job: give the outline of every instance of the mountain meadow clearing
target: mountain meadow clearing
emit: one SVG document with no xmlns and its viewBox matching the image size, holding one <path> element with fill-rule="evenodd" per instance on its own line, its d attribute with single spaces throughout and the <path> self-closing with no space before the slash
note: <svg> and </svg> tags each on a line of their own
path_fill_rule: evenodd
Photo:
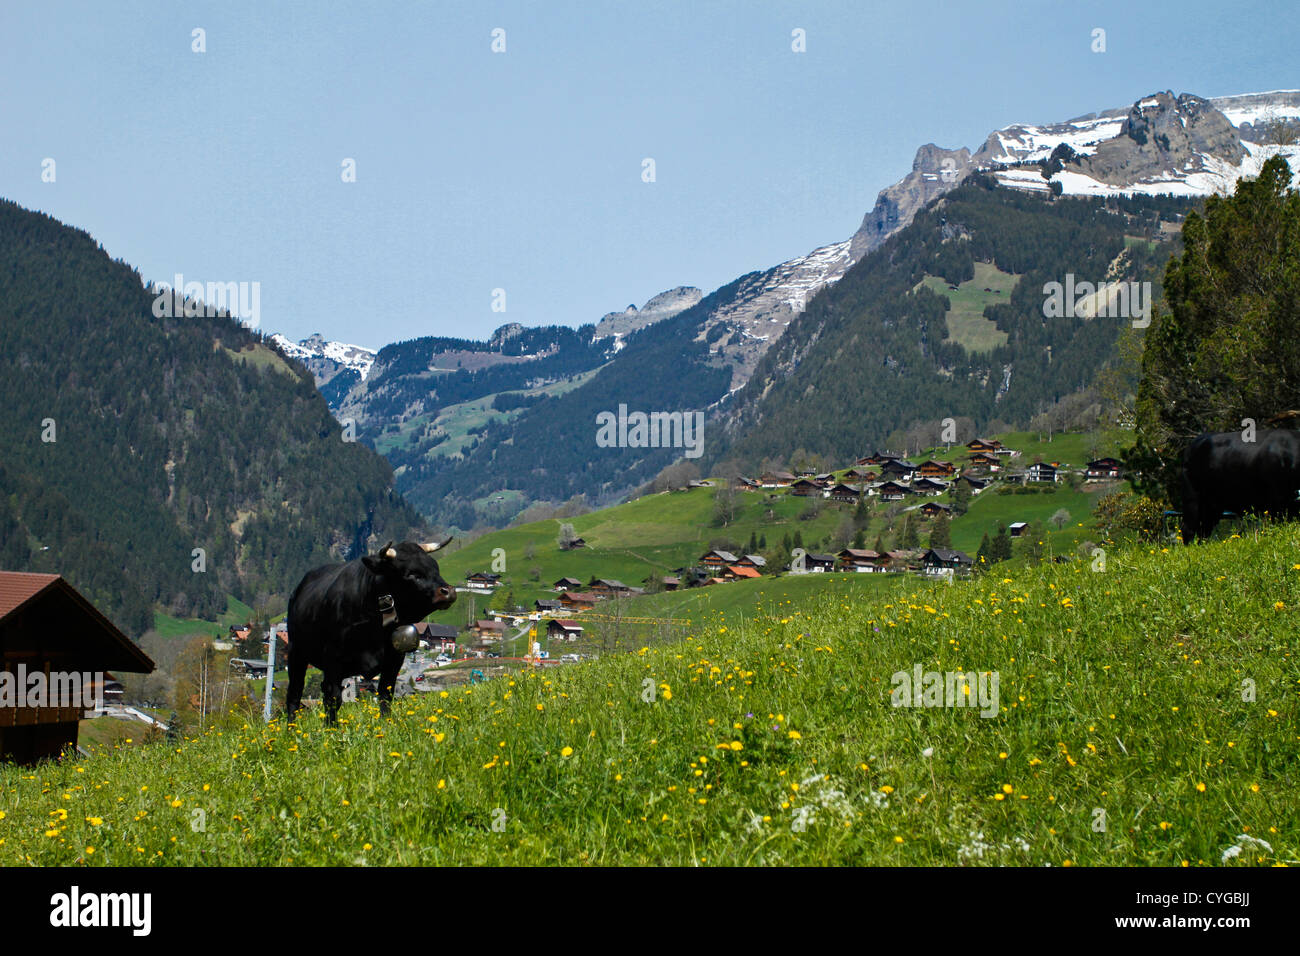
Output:
<svg viewBox="0 0 1300 956">
<path fill-rule="evenodd" d="M 33 768 L 0 768 L 0 865 L 582 864 L 1143 865 L 1267 865 L 1296 862 L 1300 788 L 1296 615 L 1300 602 L 1300 524 L 1193 547 L 1114 549 L 1100 571 L 1087 561 L 1044 564 L 893 593 L 812 594 L 743 618 L 734 610 L 693 621 L 689 637 L 575 666 L 525 672 L 445 692 L 407 696 L 383 719 L 370 698 L 344 706 L 340 728 L 325 729 L 319 708 L 294 725 L 235 722 L 180 741 L 118 747 Z M 972 685 L 969 706 L 891 706 L 894 673 L 977 671 L 979 691 L 996 675 L 998 699 L 983 717 Z"/>
</svg>

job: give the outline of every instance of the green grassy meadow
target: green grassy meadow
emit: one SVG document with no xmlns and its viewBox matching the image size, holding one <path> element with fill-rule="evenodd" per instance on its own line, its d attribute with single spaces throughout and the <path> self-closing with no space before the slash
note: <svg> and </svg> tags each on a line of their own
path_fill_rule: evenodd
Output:
<svg viewBox="0 0 1300 956">
<path fill-rule="evenodd" d="M 949 298 L 950 307 L 946 317 L 948 340 L 956 342 L 972 353 L 989 352 L 1008 341 L 1007 333 L 999 330 L 994 322 L 983 315 L 988 305 L 1009 303 L 1012 290 L 1021 276 L 1003 272 L 991 263 L 975 262 L 975 277 L 959 284 L 954 291 L 942 277 L 928 276 L 919 283 L 939 295 Z"/>
<path fill-rule="evenodd" d="M 555 597 L 549 586 L 564 575 L 588 582 L 593 576 L 620 580 L 631 586 L 640 586 L 651 572 L 670 573 L 675 568 L 693 565 L 715 539 L 725 538 L 744 545 L 752 534 L 765 535 L 770 546 L 787 534 L 801 533 L 806 547 L 832 533 L 843 518 L 852 514 L 853 505 L 825 502 L 820 515 L 805 521 L 798 517 L 808 506 L 808 499 L 765 492 L 739 493 L 735 519 L 725 527 L 712 525 L 715 488 L 699 488 L 646 496 L 622 505 L 566 519 L 550 519 L 492 532 L 464 547 L 455 546 L 438 560 L 445 580 L 462 583 L 468 572 L 492 570 L 496 548 L 504 551 L 505 579 L 518 602 L 529 605 L 538 597 Z M 561 524 L 568 522 L 586 542 L 586 547 L 564 551 L 556 543 Z M 464 594 L 456 606 L 431 618 L 448 624 L 465 620 Z M 482 609 L 484 598 L 480 597 L 476 606 Z M 537 568 L 536 582 L 530 575 Z"/>
<path fill-rule="evenodd" d="M 0 767 L 0 865 L 572 864 L 767 865 L 1271 865 L 1297 862 L 1300 788 L 1295 615 L 1300 604 L 1300 525 L 1189 548 L 1115 547 L 1102 573 L 1082 562 L 1047 564 L 901 592 L 846 583 L 818 593 L 789 594 L 745 613 L 717 608 L 696 617 L 684 638 L 553 670 L 539 670 L 399 701 L 387 719 L 365 700 L 345 706 L 339 729 L 326 729 L 317 710 L 295 725 L 234 722 L 177 743 L 105 746 L 93 756 L 30 768 Z M 925 670 L 999 675 L 998 696 L 987 717 L 966 706 L 893 707 L 894 674 Z"/>
<path fill-rule="evenodd" d="M 215 622 L 189 618 L 177 618 L 159 611 L 155 612 L 154 630 L 165 638 L 179 638 L 203 635 L 223 638 L 229 633 L 229 626 L 246 623 L 251 619 L 253 612 L 251 607 L 234 597 L 227 595 L 227 611 Z"/>
</svg>

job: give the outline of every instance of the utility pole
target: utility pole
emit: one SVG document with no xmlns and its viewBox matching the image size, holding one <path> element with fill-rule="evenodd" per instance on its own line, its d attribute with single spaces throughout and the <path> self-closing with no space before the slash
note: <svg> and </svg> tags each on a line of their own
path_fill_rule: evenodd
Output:
<svg viewBox="0 0 1300 956">
<path fill-rule="evenodd" d="M 203 729 L 206 706 L 206 694 L 209 645 L 204 645 L 201 652 L 199 683 L 199 725 L 200 733 Z"/>
<path fill-rule="evenodd" d="M 276 644 L 274 630 L 270 629 L 268 633 L 267 679 L 265 692 L 264 715 L 264 720 L 269 723 L 272 717 L 273 687 L 273 681 L 275 665 L 275 658 Z"/>
</svg>

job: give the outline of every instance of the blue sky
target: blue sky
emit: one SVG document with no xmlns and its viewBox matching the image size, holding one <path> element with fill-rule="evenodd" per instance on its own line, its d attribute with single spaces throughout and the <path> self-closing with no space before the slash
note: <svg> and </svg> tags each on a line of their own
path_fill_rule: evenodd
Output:
<svg viewBox="0 0 1300 956">
<path fill-rule="evenodd" d="M 0 195 L 84 229 L 151 280 L 259 281 L 262 329 L 301 338 L 312 332 L 372 347 L 422 334 L 483 337 L 504 322 L 581 324 L 680 284 L 711 290 L 733 278 L 851 236 L 881 189 L 905 175 L 920 144 L 977 147 L 992 129 L 1015 122 L 1046 122 L 1127 104 L 1157 89 L 1215 95 L 1300 87 L 1296 53 L 1300 31 L 1293 3 L 1159 2 L 914 3 L 818 2 L 546 3 L 16 2 L 0 2 Z M 1106 29 L 1106 53 L 1090 51 L 1094 27 Z M 341 182 L 343 159 L 356 159 L 357 182 Z M 490 310 L 495 288 L 506 289 L 506 313 Z M 56 161 L 56 182 L 41 182 L 42 160 Z M 493 54 L 491 32 L 505 29 L 506 52 Z M 206 53 L 191 51 L 195 27 L 206 31 Z M 791 50 L 793 29 L 806 31 L 806 53 Z M 655 160 L 656 182 L 642 182 L 642 160 Z"/>
</svg>

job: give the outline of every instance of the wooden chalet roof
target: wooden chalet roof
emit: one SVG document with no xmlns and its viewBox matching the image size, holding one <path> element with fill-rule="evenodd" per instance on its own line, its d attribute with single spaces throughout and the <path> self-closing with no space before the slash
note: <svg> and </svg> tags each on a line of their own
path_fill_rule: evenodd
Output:
<svg viewBox="0 0 1300 956">
<path fill-rule="evenodd" d="M 67 663 L 69 669 L 151 673 L 155 668 L 154 662 L 60 575 L 0 571 L 0 655 L 40 659 L 48 655 L 57 656 Z"/>
<path fill-rule="evenodd" d="M 585 592 L 578 593 L 565 591 L 561 596 L 561 601 L 567 601 L 581 603 L 595 604 L 599 602 L 601 596 Z"/>
</svg>

